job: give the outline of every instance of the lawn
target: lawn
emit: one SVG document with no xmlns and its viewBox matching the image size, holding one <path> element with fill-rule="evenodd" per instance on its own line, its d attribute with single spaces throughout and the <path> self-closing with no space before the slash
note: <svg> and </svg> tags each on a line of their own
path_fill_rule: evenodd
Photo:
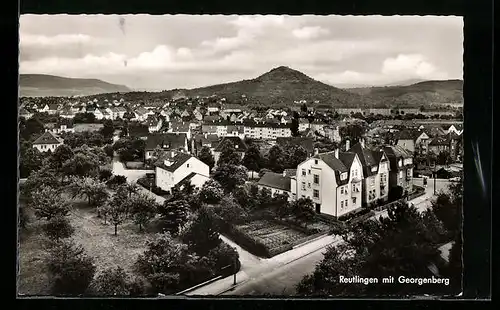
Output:
<svg viewBox="0 0 500 310">
<path fill-rule="evenodd" d="M 259 221 L 254 221 L 247 224 L 237 226 L 238 230 L 239 230 L 252 239 L 262 244 L 270 251 L 276 248 L 288 245 L 295 244 L 301 240 L 308 237 L 307 233 L 295 230 L 287 226 L 263 220 L 257 220 Z"/>
<path fill-rule="evenodd" d="M 73 210 L 69 216 L 75 231 L 73 239 L 84 247 L 88 255 L 94 257 L 97 272 L 109 267 L 121 266 L 127 271 L 132 272 L 132 267 L 137 258 L 146 248 L 146 240 L 152 236 L 152 232 L 139 232 L 138 226 L 130 222 L 118 226 L 118 235 L 114 237 L 114 226 L 109 224 L 105 225 L 103 219 L 97 218 L 95 210 L 87 207 L 85 201 L 75 201 Z M 50 287 L 49 279 L 45 267 L 45 259 L 47 255 L 48 243 L 41 229 L 42 221 L 30 215 L 31 220 L 27 232 L 20 234 L 21 240 L 19 246 L 19 275 L 18 282 L 19 294 L 28 295 L 48 295 Z"/>
</svg>

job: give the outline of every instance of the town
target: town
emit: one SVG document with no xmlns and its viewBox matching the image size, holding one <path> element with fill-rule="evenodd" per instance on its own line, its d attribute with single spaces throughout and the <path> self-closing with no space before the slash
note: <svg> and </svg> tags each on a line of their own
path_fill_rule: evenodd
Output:
<svg viewBox="0 0 500 310">
<path fill-rule="evenodd" d="M 303 293 L 308 289 L 302 277 L 313 272 L 325 248 L 344 243 L 342 236 L 358 223 L 390 217 L 391 210 L 405 205 L 423 213 L 437 204 L 450 204 L 449 188 L 461 186 L 463 148 L 462 107 L 444 104 L 440 106 L 361 108 L 357 107 L 321 108 L 317 103 L 298 100 L 282 108 L 237 103 L 220 96 L 188 97 L 180 93 L 169 99 L 129 100 L 119 93 L 81 97 L 21 97 L 20 102 L 20 170 L 22 227 L 34 226 L 35 218 L 45 219 L 44 232 L 53 242 L 74 236 L 101 266 L 118 266 L 92 281 L 95 267 L 87 261 L 82 268 L 89 274 L 87 284 L 69 285 L 62 280 L 58 289 L 67 294 L 82 293 L 90 285 L 105 294 L 172 294 L 199 295 L 296 294 L 295 287 L 300 281 Z M 448 259 L 453 240 L 445 237 L 440 243 L 439 262 L 429 261 L 429 274 L 438 276 L 441 269 L 437 267 Z M 105 277 L 122 278 L 123 288 L 108 288 Z M 155 255 L 171 259 L 171 267 L 146 267 L 157 263 Z M 147 236 L 158 232 L 169 232 L 160 238 L 146 244 Z M 77 247 L 57 250 L 80 255 L 82 250 Z M 126 274 L 139 273 L 131 283 L 125 283 Z M 165 268 L 162 274 L 153 268 Z M 30 242 L 40 243 L 39 236 Z M 201 261 L 189 257 L 204 257 Z M 30 217 L 28 209 L 35 210 Z"/>
</svg>

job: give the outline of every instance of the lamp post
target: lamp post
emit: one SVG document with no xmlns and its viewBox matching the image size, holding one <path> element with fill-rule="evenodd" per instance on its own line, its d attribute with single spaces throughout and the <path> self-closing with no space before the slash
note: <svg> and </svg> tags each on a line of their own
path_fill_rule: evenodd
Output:
<svg viewBox="0 0 500 310">
<path fill-rule="evenodd" d="M 234 260 L 233 265 L 234 270 L 233 285 L 236 285 L 236 266 L 237 260 L 236 256 L 234 256 Z"/>
</svg>

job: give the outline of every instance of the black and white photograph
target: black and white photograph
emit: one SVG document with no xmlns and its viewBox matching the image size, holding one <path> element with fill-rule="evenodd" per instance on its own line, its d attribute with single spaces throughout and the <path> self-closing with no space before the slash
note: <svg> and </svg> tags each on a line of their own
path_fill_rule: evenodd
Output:
<svg viewBox="0 0 500 310">
<path fill-rule="evenodd" d="M 253 297 L 406 298 L 410 296 L 459 296 L 462 292 L 463 127 L 464 111 L 463 84 L 464 23 L 462 16 L 223 15 L 47 15 L 21 14 L 19 20 L 19 167 L 17 296 L 108 297 Z"/>
</svg>

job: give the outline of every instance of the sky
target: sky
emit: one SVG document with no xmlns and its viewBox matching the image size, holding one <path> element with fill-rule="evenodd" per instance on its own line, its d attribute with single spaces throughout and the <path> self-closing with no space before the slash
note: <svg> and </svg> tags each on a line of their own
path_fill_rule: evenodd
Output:
<svg viewBox="0 0 500 310">
<path fill-rule="evenodd" d="M 463 79 L 463 18 L 452 16 L 349 16 L 225 15 L 145 15 L 20 15 L 20 73 L 47 74 L 79 78 L 96 78 L 112 83 L 125 85 L 133 89 L 154 90 L 197 87 L 254 78 L 278 66 L 286 66 L 300 71 L 317 80 L 334 85 L 380 85 L 413 79 Z"/>
</svg>

